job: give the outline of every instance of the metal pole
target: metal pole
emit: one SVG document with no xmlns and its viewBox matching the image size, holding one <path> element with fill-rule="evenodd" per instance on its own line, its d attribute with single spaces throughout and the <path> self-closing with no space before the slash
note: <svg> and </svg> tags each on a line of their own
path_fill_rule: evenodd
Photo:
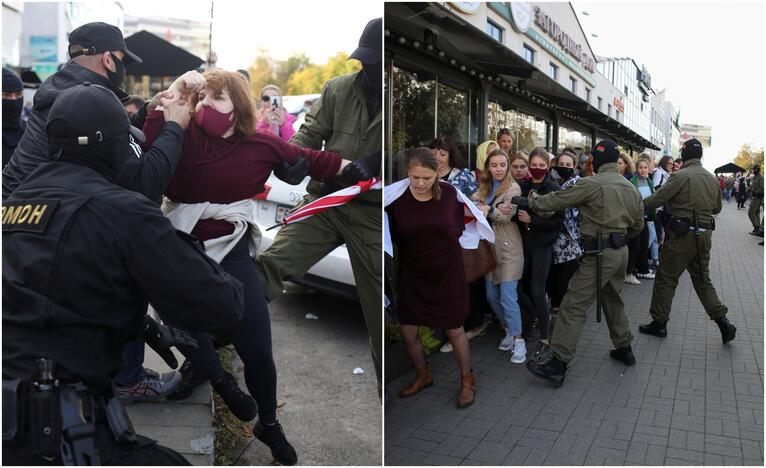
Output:
<svg viewBox="0 0 766 468">
<path fill-rule="evenodd" d="M 212 56 L 212 32 L 213 28 L 214 6 L 214 2 L 211 0 L 210 18 L 209 37 L 209 49 L 207 59 L 207 67 L 209 70 L 211 63 L 210 61 Z"/>
</svg>

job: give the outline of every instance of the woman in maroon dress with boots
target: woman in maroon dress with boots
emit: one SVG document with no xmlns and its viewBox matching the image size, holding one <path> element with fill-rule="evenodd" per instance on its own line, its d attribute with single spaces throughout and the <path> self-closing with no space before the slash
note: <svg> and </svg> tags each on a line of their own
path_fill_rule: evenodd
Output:
<svg viewBox="0 0 766 468">
<path fill-rule="evenodd" d="M 444 329 L 454 349 L 454 353 L 462 376 L 457 406 L 463 408 L 473 404 L 475 393 L 475 378 L 469 364 L 469 343 L 462 326 L 468 313 L 468 288 L 463 265 L 462 249 L 459 243 L 464 227 L 464 207 L 457 197 L 456 189 L 447 182 L 439 182 L 437 176 L 438 162 L 429 148 L 416 148 L 410 154 L 407 161 L 409 184 L 402 195 L 386 208 L 392 240 L 398 247 L 398 304 L 401 332 L 408 352 L 417 370 L 416 381 L 400 391 L 400 397 L 411 397 L 425 387 L 431 386 L 433 382 L 418 335 L 419 326 Z"/>
</svg>

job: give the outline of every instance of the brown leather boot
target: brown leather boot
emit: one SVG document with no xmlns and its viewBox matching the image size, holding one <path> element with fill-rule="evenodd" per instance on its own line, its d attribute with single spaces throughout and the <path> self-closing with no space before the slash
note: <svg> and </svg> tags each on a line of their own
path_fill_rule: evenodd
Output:
<svg viewBox="0 0 766 468">
<path fill-rule="evenodd" d="M 417 369 L 417 374 L 415 380 L 408 386 L 402 389 L 398 395 L 402 398 L 406 398 L 414 396 L 422 389 L 433 385 L 433 379 L 430 370 L 430 366 L 427 364 L 425 368 L 421 369 Z"/>
<path fill-rule="evenodd" d="M 474 403 L 475 395 L 475 375 L 472 370 L 469 374 L 462 375 L 461 386 L 458 397 L 457 404 L 457 408 L 466 408 Z"/>
</svg>

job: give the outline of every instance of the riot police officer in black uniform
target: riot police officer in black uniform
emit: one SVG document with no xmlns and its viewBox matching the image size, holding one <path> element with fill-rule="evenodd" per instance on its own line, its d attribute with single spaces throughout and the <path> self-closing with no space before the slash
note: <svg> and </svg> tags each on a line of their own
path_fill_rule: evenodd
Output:
<svg viewBox="0 0 766 468">
<path fill-rule="evenodd" d="M 151 465 L 188 463 L 181 455 L 133 432 L 129 421 L 113 392 L 110 381 L 119 368 L 121 349 L 126 340 L 135 339 L 144 327 L 147 300 L 165 317 L 187 330 L 232 332 L 243 311 L 242 286 L 205 255 L 192 237 L 177 232 L 157 207 L 144 196 L 115 185 L 124 163 L 132 157 L 129 140 L 130 122 L 120 102 L 108 88 L 87 83 L 63 91 L 52 106 L 46 125 L 51 161 L 42 164 L 2 203 L 3 253 L 3 464 L 92 464 Z"/>
</svg>

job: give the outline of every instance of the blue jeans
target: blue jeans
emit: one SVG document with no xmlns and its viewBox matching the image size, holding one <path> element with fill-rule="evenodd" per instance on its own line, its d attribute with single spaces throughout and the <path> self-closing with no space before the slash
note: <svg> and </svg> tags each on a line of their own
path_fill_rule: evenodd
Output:
<svg viewBox="0 0 766 468">
<path fill-rule="evenodd" d="M 143 376 L 143 366 L 145 346 L 143 340 L 127 341 L 123 346 L 122 353 L 124 361 L 124 365 L 115 376 L 114 380 L 116 384 L 127 387 L 135 385 Z"/>
<path fill-rule="evenodd" d="M 655 222 L 645 221 L 648 229 L 649 255 L 652 260 L 657 261 L 659 254 L 659 246 L 657 236 Z"/>
<path fill-rule="evenodd" d="M 492 309 L 503 324 L 508 327 L 509 333 L 513 336 L 518 336 L 522 334 L 521 315 L 517 294 L 517 280 L 505 282 L 495 285 L 489 280 L 485 279 L 488 301 Z"/>
</svg>

